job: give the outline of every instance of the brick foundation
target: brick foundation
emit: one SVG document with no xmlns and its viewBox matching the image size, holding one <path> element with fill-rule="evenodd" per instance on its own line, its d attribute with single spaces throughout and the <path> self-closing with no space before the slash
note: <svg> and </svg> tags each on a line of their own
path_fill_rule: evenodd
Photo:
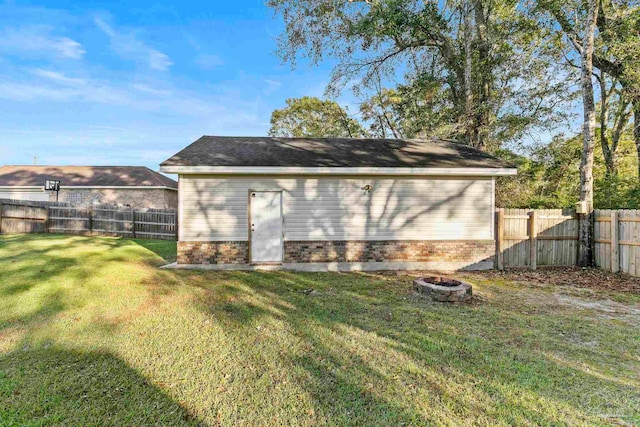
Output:
<svg viewBox="0 0 640 427">
<path fill-rule="evenodd" d="M 491 240 L 466 240 L 462 241 L 448 240 L 418 241 L 403 240 L 401 241 L 285 241 L 284 263 L 335 262 L 422 262 L 445 263 L 467 263 L 471 264 L 483 261 L 492 260 L 495 252 L 495 242 Z"/>
<path fill-rule="evenodd" d="M 351 262 L 355 263 L 372 262 L 412 262 L 442 264 L 462 264 L 470 265 L 486 261 L 493 261 L 496 242 L 492 240 L 450 240 L 416 241 L 404 240 L 400 241 L 284 241 L 284 263 L 320 263 Z M 180 241 L 177 246 L 178 264 L 249 264 L 248 243 L 243 241 L 199 242 Z"/>
<path fill-rule="evenodd" d="M 248 243 L 244 241 L 193 242 L 186 241 L 179 241 L 177 244 L 177 260 L 178 264 L 245 264 L 249 263 L 248 254 Z"/>
</svg>

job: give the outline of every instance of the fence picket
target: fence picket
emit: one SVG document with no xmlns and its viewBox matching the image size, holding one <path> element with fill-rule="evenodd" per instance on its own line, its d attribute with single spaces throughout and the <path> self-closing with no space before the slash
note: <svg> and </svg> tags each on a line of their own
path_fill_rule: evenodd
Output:
<svg viewBox="0 0 640 427">
<path fill-rule="evenodd" d="M 82 206 L 76 206 L 63 202 L 37 202 L 17 200 L 0 199 L 0 230 L 3 234 L 24 233 L 43 233 L 48 232 L 78 234 L 103 234 L 117 236 L 134 237 L 138 234 L 145 238 L 158 239 L 177 240 L 177 214 L 174 210 L 152 209 L 133 210 L 129 208 L 121 208 L 116 206 L 102 205 L 90 207 Z"/>
<path fill-rule="evenodd" d="M 503 222 L 504 238 L 504 267 L 525 267 L 561 265 L 575 264 L 578 233 L 578 219 L 573 211 L 557 209 L 536 210 L 520 209 L 505 209 Z M 535 220 L 535 235 L 531 236 L 531 223 L 530 216 L 533 211 Z M 537 246 L 531 248 L 532 244 Z"/>
</svg>

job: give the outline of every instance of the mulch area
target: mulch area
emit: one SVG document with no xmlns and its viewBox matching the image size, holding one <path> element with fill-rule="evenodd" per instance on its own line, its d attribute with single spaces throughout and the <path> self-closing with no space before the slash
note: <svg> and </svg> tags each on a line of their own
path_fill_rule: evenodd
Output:
<svg viewBox="0 0 640 427">
<path fill-rule="evenodd" d="M 609 291 L 635 293 L 640 293 L 640 277 L 634 277 L 623 274 L 616 274 L 593 268 L 565 267 L 558 267 L 556 268 L 541 268 L 535 271 L 520 269 L 514 269 L 503 271 L 491 270 L 479 272 L 465 273 L 465 275 L 476 275 L 486 278 L 495 278 L 503 280 L 508 280 L 524 282 L 570 286 L 605 291 Z"/>
</svg>

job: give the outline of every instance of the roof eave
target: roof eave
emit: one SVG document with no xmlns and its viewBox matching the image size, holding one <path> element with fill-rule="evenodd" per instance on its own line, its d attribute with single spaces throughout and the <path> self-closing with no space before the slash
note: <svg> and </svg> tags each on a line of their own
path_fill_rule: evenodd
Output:
<svg viewBox="0 0 640 427">
<path fill-rule="evenodd" d="M 178 189 L 175 187 L 163 186 L 143 186 L 139 185 L 135 186 L 121 186 L 113 185 L 109 186 L 73 185 L 65 185 L 61 184 L 60 187 L 62 189 L 136 189 L 141 190 L 150 189 L 160 189 L 177 191 Z M 44 185 L 0 185 L 0 190 L 30 190 L 39 189 L 44 191 Z"/>
<path fill-rule="evenodd" d="M 517 169 L 508 167 L 497 168 L 485 167 L 424 168 L 388 167 L 265 167 L 237 166 L 233 167 L 225 166 L 183 166 L 161 165 L 160 172 L 182 175 L 199 174 L 242 175 L 367 175 L 430 176 L 508 176 L 517 174 Z"/>
</svg>

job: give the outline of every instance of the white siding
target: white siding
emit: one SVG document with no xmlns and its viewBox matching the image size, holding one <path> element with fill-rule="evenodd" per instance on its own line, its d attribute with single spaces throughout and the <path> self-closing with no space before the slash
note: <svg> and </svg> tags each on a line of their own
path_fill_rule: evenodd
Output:
<svg viewBox="0 0 640 427">
<path fill-rule="evenodd" d="M 34 201 L 49 201 L 49 194 L 41 190 L 10 190 L 8 191 L 4 190 L 0 192 L 0 199 L 12 199 Z"/>
<path fill-rule="evenodd" d="M 283 190 L 285 229 L 285 240 L 431 240 L 492 239 L 493 207 L 493 187 L 491 178 L 450 178 L 328 177 L 232 177 L 181 175 L 180 180 L 180 199 L 182 214 L 180 228 L 182 241 L 248 241 L 248 190 Z M 360 188 L 367 184 L 373 185 L 369 194 Z"/>
</svg>

